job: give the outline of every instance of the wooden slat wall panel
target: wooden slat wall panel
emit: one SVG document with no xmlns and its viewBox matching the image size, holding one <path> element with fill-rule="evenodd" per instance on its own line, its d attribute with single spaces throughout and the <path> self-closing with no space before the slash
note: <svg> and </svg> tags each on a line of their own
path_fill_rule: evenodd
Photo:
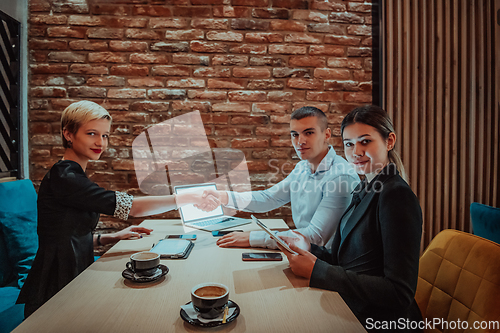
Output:
<svg viewBox="0 0 500 333">
<path fill-rule="evenodd" d="M 492 181 L 493 184 L 498 184 L 500 181 L 500 149 L 495 149 L 495 143 L 500 142 L 500 102 L 498 96 L 500 96 L 500 76 L 497 71 L 494 75 L 494 87 L 497 89 L 493 91 L 493 96 L 492 100 L 494 112 L 493 113 L 493 122 L 494 127 L 492 128 L 493 134 L 493 141 L 492 139 L 493 147 L 493 171 L 494 177 Z M 494 29 L 492 43 L 494 45 L 495 55 L 495 63 L 497 70 L 500 68 L 500 0 L 495 0 L 495 6 L 494 13 L 496 13 L 497 23 Z M 500 201 L 500 186 L 497 186 L 496 191 L 494 187 L 492 188 L 493 196 L 493 202 L 497 202 Z M 498 170 L 495 174 L 494 170 Z"/>
<path fill-rule="evenodd" d="M 469 209 L 470 203 L 477 202 L 500 208 L 500 170 L 499 104 L 500 86 L 500 27 L 497 23 L 497 12 L 500 8 L 500 0 L 415 0 L 411 1 L 383 0 L 381 4 L 382 92 L 382 104 L 393 119 L 398 138 L 397 148 L 400 152 L 410 179 L 410 184 L 421 202 L 424 220 L 423 248 L 441 230 L 449 228 L 472 232 Z"/>
</svg>

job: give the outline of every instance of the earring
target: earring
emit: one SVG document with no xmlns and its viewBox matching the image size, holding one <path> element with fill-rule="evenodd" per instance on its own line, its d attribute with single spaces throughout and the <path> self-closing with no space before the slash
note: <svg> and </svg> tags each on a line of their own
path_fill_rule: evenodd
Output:
<svg viewBox="0 0 500 333">
<path fill-rule="evenodd" d="M 72 148 L 72 141 L 68 141 L 68 147 L 71 148 Z"/>
</svg>

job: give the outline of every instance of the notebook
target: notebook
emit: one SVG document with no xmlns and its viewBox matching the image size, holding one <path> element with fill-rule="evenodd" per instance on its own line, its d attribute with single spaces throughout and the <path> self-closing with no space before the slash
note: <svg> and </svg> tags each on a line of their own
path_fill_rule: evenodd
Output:
<svg viewBox="0 0 500 333">
<path fill-rule="evenodd" d="M 250 220 L 224 215 L 224 213 L 221 204 L 214 210 L 209 212 L 205 212 L 197 208 L 192 204 L 179 207 L 179 210 L 183 224 L 188 227 L 209 231 L 220 230 L 229 228 L 249 223 L 252 221 Z M 188 192 L 197 192 L 202 193 L 203 191 L 208 189 L 217 190 L 215 183 L 206 183 L 202 184 L 198 184 L 175 186 L 174 190 L 176 194 Z"/>
</svg>

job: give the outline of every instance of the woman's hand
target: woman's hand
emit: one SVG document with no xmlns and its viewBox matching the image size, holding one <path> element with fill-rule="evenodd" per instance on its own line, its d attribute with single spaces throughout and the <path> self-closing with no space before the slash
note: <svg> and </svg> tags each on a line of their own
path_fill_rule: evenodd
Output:
<svg viewBox="0 0 500 333">
<path fill-rule="evenodd" d="M 221 205 L 221 203 L 218 197 L 213 195 L 214 194 L 208 194 L 205 190 L 202 195 L 196 200 L 198 200 L 194 205 L 194 207 L 206 212 L 212 211 Z"/>
<path fill-rule="evenodd" d="M 310 251 L 311 248 L 309 240 L 302 234 L 296 231 L 291 230 L 295 236 L 296 237 L 284 236 L 279 235 L 278 237 L 282 239 L 287 245 L 293 244 L 293 245 L 306 251 Z"/>
<path fill-rule="evenodd" d="M 113 234 L 116 240 L 117 241 L 125 239 L 131 239 L 142 238 L 142 234 L 146 234 L 149 235 L 153 230 L 154 229 L 150 229 L 133 225 L 132 225 L 125 228 Z"/>
<path fill-rule="evenodd" d="M 289 262 L 290 267 L 292 271 L 295 275 L 310 279 L 317 257 L 309 252 L 310 247 L 310 243 L 304 244 L 305 237 L 299 233 L 295 233 L 303 237 L 294 238 L 290 237 L 281 237 L 293 251 L 297 252 L 297 254 L 293 254 L 288 251 L 278 244 L 278 246 L 287 257 Z M 304 248 L 309 248 L 308 251 Z M 294 240 L 289 242 L 288 240 Z"/>
<path fill-rule="evenodd" d="M 140 227 L 135 225 L 131 225 L 115 233 L 105 234 L 95 235 L 94 236 L 94 245 L 105 245 L 118 242 L 119 240 L 130 239 L 135 239 L 142 238 L 143 233 L 148 235 L 154 230 L 142 227 Z"/>
<path fill-rule="evenodd" d="M 228 201 L 228 196 L 226 191 L 218 191 L 210 189 L 206 190 L 204 190 L 201 197 L 203 199 L 207 198 L 211 196 L 215 197 L 221 204 L 226 205 L 227 205 Z M 197 206 L 202 206 L 200 205 L 194 205 Z"/>
<path fill-rule="evenodd" d="M 223 236 L 219 239 L 216 242 L 219 247 L 250 247 L 249 236 L 250 232 L 232 232 L 228 234 Z"/>
<path fill-rule="evenodd" d="M 217 208 L 221 203 L 219 199 L 215 196 L 211 194 L 205 193 L 208 191 L 204 191 L 203 193 L 196 192 L 190 193 L 185 193 L 177 194 L 175 198 L 176 203 L 177 207 L 181 207 L 188 204 L 193 204 L 197 208 L 206 212 L 211 211 Z"/>
</svg>

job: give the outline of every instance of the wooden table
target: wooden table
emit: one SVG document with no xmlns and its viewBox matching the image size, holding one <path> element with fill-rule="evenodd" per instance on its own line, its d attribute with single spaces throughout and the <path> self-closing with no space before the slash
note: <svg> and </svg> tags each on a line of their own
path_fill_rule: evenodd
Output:
<svg viewBox="0 0 500 333">
<path fill-rule="evenodd" d="M 183 234 L 183 229 L 180 220 L 146 220 L 140 225 L 155 229 L 151 235 L 138 240 L 123 240 L 117 244 L 21 324 L 14 332 L 179 332 L 204 331 L 247 332 L 365 332 L 363 328 L 338 293 L 308 287 L 307 280 L 295 276 L 291 271 L 285 256 L 283 261 L 273 262 L 242 262 L 241 252 L 258 251 L 270 251 L 266 249 L 222 249 L 215 244 L 216 239 L 208 232 L 196 230 L 198 238 L 188 259 L 161 260 L 170 270 L 168 274 L 155 282 L 135 283 L 125 279 L 121 275 L 131 254 L 143 250 L 149 250 L 153 244 L 168 234 Z M 190 301 L 190 291 L 193 286 L 203 282 L 221 282 L 230 288 L 230 298 L 240 306 L 241 312 L 237 320 L 218 328 L 198 328 L 184 322 L 180 316 L 180 306 Z M 264 220 L 271 229 L 287 228 L 283 220 Z M 256 231 L 258 227 L 253 223 L 235 228 Z"/>
</svg>

